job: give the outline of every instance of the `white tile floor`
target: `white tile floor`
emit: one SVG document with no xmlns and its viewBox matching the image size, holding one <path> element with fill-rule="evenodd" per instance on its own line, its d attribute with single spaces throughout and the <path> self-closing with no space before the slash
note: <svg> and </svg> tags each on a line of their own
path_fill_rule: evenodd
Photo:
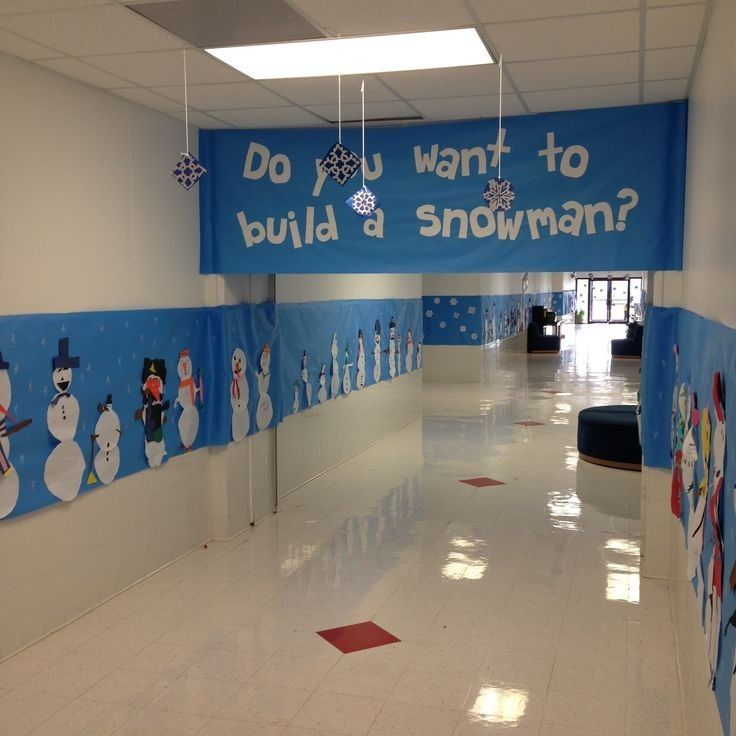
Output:
<svg viewBox="0 0 736 736">
<path fill-rule="evenodd" d="M 634 402 L 639 363 L 613 363 L 608 359 L 608 326 L 569 327 L 561 356 L 527 356 L 510 348 L 487 351 L 490 380 L 483 384 L 425 386 L 423 418 L 284 500 L 281 512 L 241 538 L 197 551 L 0 666 L 0 735 L 69 736 L 207 736 L 274 735 L 439 736 L 516 733 L 520 736 L 681 736 L 682 720 L 672 625 L 665 582 L 639 579 L 639 475 L 579 463 L 575 447 L 577 410 L 598 403 Z M 314 632 L 371 619 L 403 640 L 399 643 L 343 656 Z M 506 485 L 477 489 L 457 481 L 485 475 L 504 481 Z M 522 427 L 520 420 L 537 420 L 542 426 Z"/>
</svg>

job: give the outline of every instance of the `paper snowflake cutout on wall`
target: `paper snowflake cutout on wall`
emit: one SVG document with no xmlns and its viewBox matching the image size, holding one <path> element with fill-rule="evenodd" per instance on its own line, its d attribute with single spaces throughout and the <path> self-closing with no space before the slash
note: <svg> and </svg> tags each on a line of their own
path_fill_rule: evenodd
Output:
<svg viewBox="0 0 736 736">
<path fill-rule="evenodd" d="M 433 301 L 434 301 L 435 304 L 440 304 L 440 300 L 441 301 L 439 297 L 435 297 Z"/>
<path fill-rule="evenodd" d="M 453 314 L 453 318 L 455 319 L 459 319 L 460 315 L 460 313 L 458 312 L 454 312 Z"/>
<path fill-rule="evenodd" d="M 183 152 L 174 168 L 172 169 L 171 174 L 179 183 L 183 187 L 188 190 L 206 173 L 206 169 L 190 152 Z"/>
<path fill-rule="evenodd" d="M 456 306 L 458 302 L 457 298 L 453 297 L 451 297 L 449 301 L 450 305 L 452 306 Z"/>
<path fill-rule="evenodd" d="M 425 316 L 428 318 L 432 318 L 434 314 L 433 311 L 434 310 L 429 309 L 427 311 L 426 309 Z"/>
<path fill-rule="evenodd" d="M 373 214 L 379 205 L 376 195 L 364 185 L 345 201 L 352 210 L 360 216 L 367 217 Z"/>
<path fill-rule="evenodd" d="M 446 323 L 445 321 L 441 321 L 439 324 L 440 328 L 444 329 L 446 327 Z"/>
<path fill-rule="evenodd" d="M 459 328 L 459 331 L 462 333 L 466 332 L 467 328 L 465 325 L 461 325 Z"/>
<path fill-rule="evenodd" d="M 509 210 L 516 195 L 514 188 L 509 180 L 498 178 L 493 178 L 488 181 L 483 193 L 483 197 L 492 211 L 501 211 L 505 212 Z"/>
<path fill-rule="evenodd" d="M 475 341 L 476 339 L 477 341 L 478 337 L 477 333 L 473 332 L 475 333 L 471 333 L 471 339 Z"/>
<path fill-rule="evenodd" d="M 470 314 L 472 315 L 476 313 L 476 307 L 472 306 L 469 306 L 468 309 L 468 314 Z"/>
<path fill-rule="evenodd" d="M 320 162 L 320 166 L 324 172 L 341 186 L 345 185 L 360 167 L 361 163 L 359 157 L 339 142 L 332 146 L 324 157 Z"/>
</svg>

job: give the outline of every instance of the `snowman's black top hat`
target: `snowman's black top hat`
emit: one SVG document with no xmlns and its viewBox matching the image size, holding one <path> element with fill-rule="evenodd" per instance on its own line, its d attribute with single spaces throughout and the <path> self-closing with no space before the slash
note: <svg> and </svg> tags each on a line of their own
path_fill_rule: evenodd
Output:
<svg viewBox="0 0 736 736">
<path fill-rule="evenodd" d="M 2 353 L 0 350 L 0 370 L 6 370 L 10 367 L 8 362 L 4 360 L 3 359 Z"/>
<path fill-rule="evenodd" d="M 79 368 L 80 360 L 78 356 L 69 356 L 69 338 L 66 337 L 59 339 L 59 354 L 53 358 L 53 365 L 54 369 L 62 368 L 66 368 L 70 369 L 75 368 Z"/>
</svg>

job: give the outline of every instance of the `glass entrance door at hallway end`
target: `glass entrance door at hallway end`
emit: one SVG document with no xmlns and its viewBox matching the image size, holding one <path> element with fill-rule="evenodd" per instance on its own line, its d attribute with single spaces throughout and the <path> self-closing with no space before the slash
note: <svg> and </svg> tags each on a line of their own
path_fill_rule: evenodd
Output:
<svg viewBox="0 0 736 736">
<path fill-rule="evenodd" d="M 590 304 L 590 322 L 599 323 L 624 323 L 628 322 L 629 302 L 629 279 L 625 278 L 617 279 L 591 279 L 590 284 L 590 294 L 589 298 Z"/>
</svg>

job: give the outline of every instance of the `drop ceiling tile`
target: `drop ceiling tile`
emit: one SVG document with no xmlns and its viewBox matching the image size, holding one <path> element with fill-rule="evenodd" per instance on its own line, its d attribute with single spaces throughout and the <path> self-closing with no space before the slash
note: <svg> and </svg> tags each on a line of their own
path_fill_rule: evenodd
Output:
<svg viewBox="0 0 736 736">
<path fill-rule="evenodd" d="M 490 23 L 535 19 L 542 17 L 551 17 L 604 12 L 639 8 L 640 0 L 546 0 L 542 3 L 537 0 L 470 0 L 471 5 L 478 15 L 481 22 Z"/>
<path fill-rule="evenodd" d="M 313 78 L 291 79 L 264 81 L 264 86 L 300 105 L 313 105 L 334 103 L 338 96 L 338 85 L 336 76 Z M 398 97 L 386 87 L 377 77 L 354 75 L 342 76 L 342 99 L 344 103 L 356 102 L 360 100 L 360 89 L 362 80 L 365 79 L 366 87 L 366 98 L 370 100 L 394 100 Z"/>
<path fill-rule="evenodd" d="M 498 95 L 489 95 L 487 96 L 479 96 L 459 97 L 440 99 L 413 99 L 409 102 L 428 119 L 437 119 L 454 120 L 480 118 L 497 118 L 498 112 Z M 518 98 L 515 94 L 503 94 L 503 117 L 523 114 L 526 112 Z"/>
<path fill-rule="evenodd" d="M 372 119 L 414 117 L 418 114 L 411 107 L 401 100 L 394 101 L 372 102 L 367 101 L 365 107 L 366 119 Z M 311 111 L 330 121 L 338 121 L 338 108 L 336 104 L 331 105 L 323 105 L 305 106 Z M 361 103 L 350 103 L 342 105 L 342 119 L 355 121 L 361 119 Z"/>
<path fill-rule="evenodd" d="M 26 12 L 56 10 L 76 7 L 109 4 L 109 0 L 3 0 L 0 6 L 0 15 L 12 14 Z"/>
<path fill-rule="evenodd" d="M 484 26 L 498 49 L 503 53 L 506 62 L 637 51 L 639 47 L 639 11 L 625 11 L 613 13 L 606 13 L 510 23 L 497 23 Z"/>
<path fill-rule="evenodd" d="M 444 69 L 435 69 L 381 74 L 381 79 L 404 98 L 428 99 L 435 98 L 487 95 L 498 91 L 499 80 L 498 73 L 498 66 L 494 64 Z"/>
<path fill-rule="evenodd" d="M 13 33 L 0 29 L 0 50 L 27 60 L 32 60 L 55 57 L 59 56 L 59 52 L 27 40 Z"/>
<path fill-rule="evenodd" d="M 638 84 L 607 85 L 606 86 L 533 92 L 523 94 L 524 99 L 533 113 L 549 112 L 554 111 L 630 105 L 638 104 L 639 94 Z"/>
<path fill-rule="evenodd" d="M 163 97 L 145 88 L 135 87 L 137 88 L 122 88 L 109 90 L 114 94 L 120 96 L 139 104 L 163 112 L 174 112 L 182 110 L 182 105 L 176 102 Z"/>
<path fill-rule="evenodd" d="M 686 77 L 682 79 L 674 79 L 645 82 L 644 87 L 644 102 L 650 103 L 684 99 L 686 97 L 688 80 Z"/>
<path fill-rule="evenodd" d="M 688 46 L 669 49 L 650 50 L 645 53 L 645 80 L 657 80 L 689 77 L 692 70 L 696 46 Z"/>
<path fill-rule="evenodd" d="M 254 82 L 231 83 L 202 85 L 188 85 L 188 102 L 191 107 L 203 110 L 249 109 L 251 108 L 289 106 L 289 102 L 281 98 Z M 151 88 L 155 92 L 184 104 L 184 86 L 165 86 Z"/>
<path fill-rule="evenodd" d="M 231 125 L 221 120 L 201 112 L 194 110 L 189 111 L 188 120 L 190 126 L 195 126 L 201 129 L 218 129 L 231 128 Z M 174 117 L 184 122 L 185 116 L 183 112 L 178 113 L 169 113 Z M 184 131 L 184 124 L 182 127 L 182 134 Z"/>
<path fill-rule="evenodd" d="M 593 86 L 609 84 L 634 82 L 638 81 L 639 69 L 639 55 L 636 51 L 622 54 L 611 54 L 539 61 L 509 63 L 505 68 L 521 91 L 535 91 L 573 87 Z"/>
<path fill-rule="evenodd" d="M 284 107 L 280 108 L 264 108 L 249 110 L 211 111 L 212 115 L 238 128 L 268 128 L 314 126 L 328 127 L 327 123 L 320 118 L 298 107 Z"/>
<path fill-rule="evenodd" d="M 38 64 L 56 72 L 90 85 L 108 89 L 128 85 L 127 81 L 91 66 L 78 59 L 70 57 L 38 60 Z"/>
<path fill-rule="evenodd" d="M 164 51 L 157 52 L 103 55 L 83 57 L 83 60 L 110 73 L 128 80 L 132 83 L 148 87 L 171 86 L 181 85 L 183 81 L 183 56 L 181 51 Z M 187 50 L 187 77 L 190 84 L 222 83 L 244 81 L 248 78 L 207 54 L 194 50 Z"/>
<path fill-rule="evenodd" d="M 391 33 L 446 29 L 473 25 L 473 19 L 467 11 L 462 0 L 404 0 L 400 2 L 393 0 L 371 0 L 371 2 L 345 2 L 345 0 L 292 0 L 290 4 L 303 14 L 307 19 L 320 25 L 327 30 L 330 35 L 366 35 L 378 33 Z"/>
<path fill-rule="evenodd" d="M 646 49 L 691 45 L 696 45 L 699 39 L 704 15 L 705 4 L 671 7 L 656 8 L 647 10 L 646 25 Z"/>
<path fill-rule="evenodd" d="M 124 52 L 134 52 L 181 48 L 184 42 L 122 6 L 111 4 L 38 13 L 25 13 L 16 15 L 0 16 L 0 26 L 36 42 L 57 49 L 66 54 L 74 56 Z"/>
</svg>

